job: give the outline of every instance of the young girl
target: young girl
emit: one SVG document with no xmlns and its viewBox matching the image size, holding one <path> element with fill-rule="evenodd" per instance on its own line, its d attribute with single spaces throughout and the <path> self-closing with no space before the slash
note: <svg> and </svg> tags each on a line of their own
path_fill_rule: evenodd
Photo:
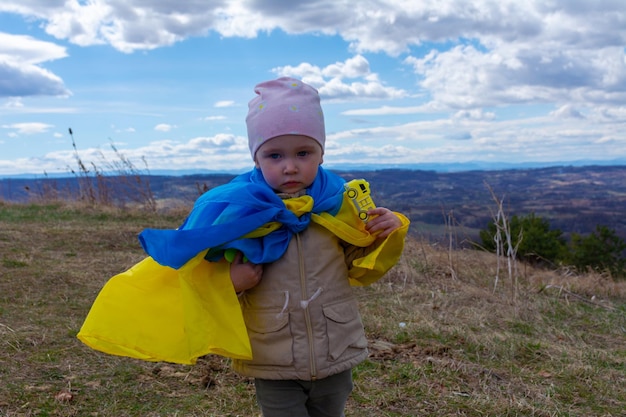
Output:
<svg viewBox="0 0 626 417">
<path fill-rule="evenodd" d="M 233 369 L 240 374 L 254 378 L 258 403 L 265 417 L 300 416 L 341 416 L 353 387 L 351 369 L 367 357 L 367 341 L 351 285 L 366 285 L 381 277 L 400 257 L 409 223 L 404 216 L 382 207 L 368 209 L 365 222 L 344 190 L 344 179 L 322 168 L 325 143 L 325 125 L 318 92 L 313 88 L 293 78 L 281 78 L 256 85 L 257 96 L 250 101 L 247 123 L 249 145 L 255 168 L 225 185 L 211 190 L 200 197 L 183 225 L 175 231 L 145 229 L 139 239 L 151 259 L 116 278 L 122 285 L 110 282 L 97 299 L 78 337 L 89 345 L 102 351 L 147 359 L 193 363 L 196 357 L 209 353 L 219 353 L 233 358 Z M 121 289 L 131 279 L 147 275 L 171 286 L 167 291 L 150 290 L 132 299 L 152 300 L 145 309 L 165 315 L 164 308 L 172 312 L 172 305 L 183 304 L 182 313 L 174 311 L 172 324 L 159 323 L 149 334 L 129 341 L 127 336 L 120 336 L 119 323 L 96 324 L 109 319 L 98 307 L 109 300 L 129 295 Z M 156 320 L 147 313 L 129 326 L 127 312 L 119 316 L 126 329 L 146 328 L 145 321 Z M 172 300 L 172 280 L 179 282 L 180 299 Z M 178 280 L 173 279 L 171 269 L 164 271 L 155 262 L 178 271 Z M 223 342 L 237 332 L 239 342 Z M 117 325 L 117 333 L 106 330 Z"/>
<path fill-rule="evenodd" d="M 284 254 L 274 262 L 262 266 L 242 261 L 240 255 L 231 266 L 231 276 L 236 291 L 243 291 L 240 298 L 244 317 L 252 345 L 253 360 L 233 360 L 234 371 L 255 378 L 257 398 L 264 416 L 341 416 L 347 399 L 352 389 L 351 368 L 367 357 L 367 344 L 356 301 L 350 287 L 348 270 L 353 260 L 362 257 L 402 225 L 401 219 L 386 208 L 378 207 L 367 212 L 371 218 L 365 228 L 378 238 L 364 249 L 348 244 L 330 231 L 314 222 L 292 237 Z M 323 159 L 325 140 L 324 122 L 317 92 L 311 87 L 297 80 L 285 78 L 260 84 L 255 88 L 258 96 L 250 102 L 247 123 L 250 148 L 256 167 L 269 187 L 283 199 L 305 196 L 308 188 L 317 181 Z"/>
</svg>

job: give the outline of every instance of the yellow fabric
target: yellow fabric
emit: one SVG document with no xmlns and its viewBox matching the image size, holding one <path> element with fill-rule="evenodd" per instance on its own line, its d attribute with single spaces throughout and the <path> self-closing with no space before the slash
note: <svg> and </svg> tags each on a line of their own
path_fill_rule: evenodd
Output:
<svg viewBox="0 0 626 417">
<path fill-rule="evenodd" d="M 199 356 L 212 353 L 234 358 L 249 359 L 251 355 L 250 344 L 238 301 L 230 280 L 229 264 L 225 262 L 212 263 L 204 261 L 203 256 L 199 255 L 177 270 L 159 265 L 149 256 L 125 272 L 112 277 L 102 289 L 94 303 L 77 337 L 89 347 L 110 354 L 131 357 L 148 361 L 165 361 L 192 365 Z"/>
<path fill-rule="evenodd" d="M 251 349 L 240 307 L 230 279 L 230 264 L 226 262 L 206 262 L 202 252 L 177 270 L 160 265 L 148 257 L 126 271 L 111 278 L 105 285 L 96 299 L 77 337 L 91 348 L 110 354 L 135 358 L 148 361 L 164 361 L 192 365 L 199 356 L 215 354 L 238 359 L 252 359 Z M 353 262 L 349 277 L 351 285 L 368 285 L 381 277 L 396 263 L 402 252 L 409 221 L 403 215 L 396 213 L 403 222 L 403 226 L 377 245 L 371 253 Z M 353 205 L 347 198 L 336 216 L 327 214 L 313 215 L 311 220 L 321 225 L 342 239 L 356 246 L 366 247 L 376 242 L 376 237 L 367 232 Z M 309 196 L 284 200 L 287 207 L 299 216 L 309 211 L 314 203 Z M 281 224 L 270 223 L 250 233 L 245 237 L 261 237 L 276 229 Z"/>
<path fill-rule="evenodd" d="M 402 223 L 401 227 L 395 230 L 385 239 L 377 243 L 377 245 L 374 250 L 365 256 L 354 260 L 349 271 L 349 278 L 351 286 L 363 286 L 372 284 L 381 278 L 390 269 L 397 263 L 403 251 L 405 239 L 410 223 L 409 219 L 400 213 L 393 212 L 398 216 Z"/>
<path fill-rule="evenodd" d="M 400 213 L 394 212 L 401 221 L 403 225 L 381 242 L 377 242 L 376 248 L 366 256 L 354 260 L 349 270 L 349 276 L 350 284 L 354 286 L 362 286 L 369 285 L 379 279 L 392 267 L 396 264 L 403 251 L 405 238 L 411 221 Z M 321 225 L 343 240 L 355 246 L 366 247 L 376 242 L 376 236 L 371 234 L 366 230 L 365 225 L 358 217 L 358 211 L 345 194 L 344 201 L 339 212 L 334 216 L 324 212 L 320 215 L 312 214 L 312 221 Z"/>
</svg>

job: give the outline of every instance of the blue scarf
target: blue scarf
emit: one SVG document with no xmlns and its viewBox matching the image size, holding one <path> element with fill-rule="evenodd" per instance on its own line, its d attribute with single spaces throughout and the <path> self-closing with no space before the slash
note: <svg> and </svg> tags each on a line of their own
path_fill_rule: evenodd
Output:
<svg viewBox="0 0 626 417">
<path fill-rule="evenodd" d="M 145 252 L 162 265 L 177 269 L 202 251 L 207 251 L 207 260 L 217 260 L 223 257 L 224 250 L 232 248 L 242 251 L 251 262 L 258 264 L 274 262 L 284 254 L 293 234 L 303 231 L 310 223 L 312 213 L 306 213 L 298 217 L 286 207 L 282 199 L 272 190 L 263 177 L 261 171 L 256 168 L 248 172 L 238 176 L 228 183 L 210 190 L 198 198 L 190 214 L 177 230 L 146 229 L 140 233 L 139 240 Z M 314 200 L 312 212 L 318 214 L 325 212 L 336 215 L 340 208 L 343 200 L 343 185 L 345 181 L 337 175 L 325 170 L 320 165 L 315 181 L 306 191 Z M 245 235 L 270 222 L 282 223 L 282 227 L 261 238 L 241 238 Z"/>
</svg>

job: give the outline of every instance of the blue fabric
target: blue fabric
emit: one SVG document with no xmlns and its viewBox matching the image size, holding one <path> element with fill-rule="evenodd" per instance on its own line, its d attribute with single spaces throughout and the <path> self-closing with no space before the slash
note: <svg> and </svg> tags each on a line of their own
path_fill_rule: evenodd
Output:
<svg viewBox="0 0 626 417">
<path fill-rule="evenodd" d="M 251 262 L 259 264 L 273 262 L 281 257 L 285 251 L 293 234 L 304 230 L 310 222 L 311 214 L 307 213 L 298 218 L 294 213 L 287 209 L 283 201 L 264 180 L 260 170 L 255 169 L 238 176 L 228 183 L 210 190 L 199 197 L 189 215 L 182 225 L 176 230 L 146 229 L 140 233 L 139 240 L 145 252 L 161 265 L 177 269 L 202 251 L 209 251 L 207 259 L 216 260 L 222 257 L 225 249 L 234 248 L 242 251 Z M 315 181 L 306 191 L 314 200 L 312 212 L 318 214 L 325 212 L 335 215 L 340 209 L 343 199 L 343 185 L 345 181 L 337 175 L 325 170 L 320 166 Z M 279 222 L 284 226 L 263 237 L 251 239 L 239 239 L 244 235 L 257 229 L 269 222 Z"/>
</svg>

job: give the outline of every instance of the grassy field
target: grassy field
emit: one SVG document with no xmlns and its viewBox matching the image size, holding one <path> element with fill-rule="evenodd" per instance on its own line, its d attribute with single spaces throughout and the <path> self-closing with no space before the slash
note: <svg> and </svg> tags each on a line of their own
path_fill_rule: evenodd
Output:
<svg viewBox="0 0 626 417">
<path fill-rule="evenodd" d="M 346 416 L 626 416 L 626 282 L 617 283 L 599 274 L 577 276 L 566 270 L 550 271 L 518 265 L 517 284 L 502 270 L 495 287 L 496 257 L 475 251 L 450 251 L 421 242 L 409 241 L 401 262 L 384 279 L 369 288 L 356 288 L 371 348 L 371 357 L 354 370 L 355 390 L 346 410 Z M 194 366 L 151 363 L 101 354 L 82 345 L 75 337 L 94 298 L 107 279 L 133 265 L 144 257 L 135 235 L 145 227 L 177 227 L 185 214 L 168 215 L 106 209 L 92 209 L 58 204 L 12 205 L 0 203 L 0 416 L 258 416 L 252 382 L 229 371 L 228 360 L 213 356 L 203 358 Z"/>
</svg>

